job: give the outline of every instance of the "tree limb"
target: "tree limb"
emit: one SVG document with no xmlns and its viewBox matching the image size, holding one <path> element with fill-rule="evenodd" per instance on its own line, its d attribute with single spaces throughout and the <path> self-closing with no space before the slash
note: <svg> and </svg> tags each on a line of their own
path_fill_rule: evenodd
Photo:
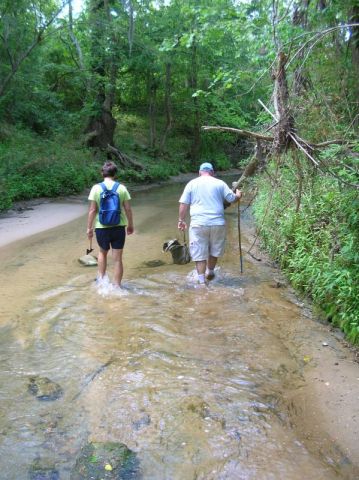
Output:
<svg viewBox="0 0 359 480">
<path fill-rule="evenodd" d="M 341 29 L 359 26 L 359 24 L 357 23 L 349 23 L 351 24 L 338 25 L 316 33 L 299 48 L 295 53 L 287 64 L 287 68 L 295 59 L 307 46 L 309 44 L 314 41 L 313 46 L 312 44 L 309 48 L 309 52 L 311 51 L 317 42 L 323 38 L 326 35 L 336 30 Z M 307 57 L 309 53 L 308 53 L 306 57 L 307 59 Z M 301 64 L 303 65 L 305 61 Z"/>
<path fill-rule="evenodd" d="M 8 85 L 16 73 L 23 61 L 30 55 L 33 50 L 41 41 L 43 37 L 43 34 L 46 30 L 56 19 L 63 9 L 67 2 L 64 2 L 61 6 L 49 20 L 40 27 L 36 33 L 33 41 L 28 47 L 19 57 L 16 61 L 10 62 L 12 66 L 11 70 L 0 85 L 0 97 L 2 97 Z"/>
<path fill-rule="evenodd" d="M 230 127 L 212 126 L 201 126 L 202 130 L 208 131 L 213 130 L 225 131 L 239 135 L 265 141 L 273 141 L 275 137 L 269 136 L 268 136 L 254 132 L 234 128 Z"/>
<path fill-rule="evenodd" d="M 335 144 L 341 145 L 345 144 L 349 144 L 351 143 L 344 140 L 336 139 L 337 140 L 333 140 L 322 142 L 317 144 L 313 143 L 308 143 L 308 145 L 314 149 L 318 149 L 323 148 L 330 145 Z"/>
<path fill-rule="evenodd" d="M 75 47 L 78 57 L 78 58 L 79 63 L 81 71 L 85 69 L 82 51 L 81 47 L 74 32 L 73 27 L 73 15 L 72 0 L 68 0 L 69 16 L 69 35 L 72 42 Z"/>
</svg>

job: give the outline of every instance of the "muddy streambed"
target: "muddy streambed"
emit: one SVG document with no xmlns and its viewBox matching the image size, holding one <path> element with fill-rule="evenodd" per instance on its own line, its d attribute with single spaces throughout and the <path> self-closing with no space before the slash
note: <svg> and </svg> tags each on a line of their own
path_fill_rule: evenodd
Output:
<svg viewBox="0 0 359 480">
<path fill-rule="evenodd" d="M 133 199 L 136 233 L 128 238 L 124 257 L 125 269 L 124 290 L 120 292 L 97 288 L 94 281 L 97 269 L 82 267 L 76 260 L 86 251 L 85 217 L 0 248 L 1 272 L 1 345 L 0 478 L 8 480 L 93 478 L 84 468 L 82 478 L 75 470 L 85 446 L 107 442 L 125 444 L 135 459 L 135 469 L 122 475 L 108 462 L 94 478 L 135 478 L 164 480 L 221 479 L 357 479 L 358 442 L 350 438 L 341 438 L 335 423 L 329 421 L 318 397 L 330 389 L 331 379 L 317 378 L 316 365 L 335 360 L 338 368 L 345 363 L 359 378 L 357 364 L 351 364 L 339 342 L 329 334 L 329 328 L 316 322 L 282 281 L 278 272 L 267 261 L 257 262 L 246 254 L 243 275 L 239 273 L 236 207 L 227 211 L 228 238 L 227 249 L 215 279 L 207 289 L 194 288 L 193 265 L 174 266 L 169 255 L 161 253 L 163 241 L 176 237 L 177 201 L 183 186 L 173 185 L 135 194 Z M 338 398 L 337 414 L 349 422 L 358 421 L 353 412 L 342 413 L 342 406 L 354 401 L 352 388 L 343 382 L 343 405 Z M 242 214 L 242 231 L 244 248 L 251 243 L 253 234 L 248 216 Z M 41 390 L 45 378 L 52 382 L 52 396 L 41 398 Z M 328 374 L 336 368 L 332 362 L 328 367 Z M 93 453 L 89 461 L 97 462 Z"/>
</svg>

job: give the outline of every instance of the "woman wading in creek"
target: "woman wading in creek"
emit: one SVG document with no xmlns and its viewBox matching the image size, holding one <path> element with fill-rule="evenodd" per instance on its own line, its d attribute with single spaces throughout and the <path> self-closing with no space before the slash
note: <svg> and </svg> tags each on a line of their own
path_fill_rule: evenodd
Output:
<svg viewBox="0 0 359 480">
<path fill-rule="evenodd" d="M 88 199 L 90 202 L 87 227 L 87 235 L 89 239 L 93 239 L 94 231 L 93 226 L 95 221 L 95 229 L 96 237 L 100 250 L 98 258 L 98 274 L 97 281 L 100 283 L 106 281 L 107 256 L 111 247 L 114 264 L 114 282 L 115 287 L 120 287 L 123 275 L 123 263 L 122 259 L 125 242 L 126 234 L 131 235 L 134 230 L 132 210 L 130 204 L 131 197 L 126 187 L 115 180 L 118 169 L 114 162 L 106 162 L 102 168 L 103 182 L 92 187 Z M 120 201 L 118 206 L 120 215 L 108 225 L 101 223 L 100 212 L 101 196 L 111 191 L 115 188 L 115 193 Z"/>
</svg>

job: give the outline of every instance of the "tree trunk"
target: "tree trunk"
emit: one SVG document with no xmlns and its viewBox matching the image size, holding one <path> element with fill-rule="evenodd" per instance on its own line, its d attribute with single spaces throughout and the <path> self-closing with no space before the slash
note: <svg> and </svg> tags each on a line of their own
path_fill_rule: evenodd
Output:
<svg viewBox="0 0 359 480">
<path fill-rule="evenodd" d="M 308 19 L 308 10 L 311 0 L 300 0 L 294 5 L 294 9 L 293 14 L 292 21 L 294 25 L 299 26 L 305 28 L 307 27 Z"/>
<path fill-rule="evenodd" d="M 297 67 L 294 73 L 294 77 L 293 88 L 294 94 L 298 96 L 311 85 L 307 76 L 303 72 L 303 67 L 301 64 L 303 60 L 304 56 L 304 49 L 298 54 L 298 61 L 299 67 Z M 294 5 L 294 11 L 292 19 L 293 24 L 297 26 L 301 26 L 305 30 L 307 30 L 308 24 L 308 10 L 311 0 L 301 0 Z"/>
<path fill-rule="evenodd" d="M 90 118 L 85 133 L 87 133 L 85 140 L 87 145 L 98 149 L 106 153 L 107 157 L 113 157 L 119 161 L 124 167 L 128 166 L 135 169 L 143 170 L 144 166 L 136 160 L 130 158 L 119 150 L 114 144 L 114 134 L 116 126 L 116 121 L 112 114 L 112 110 L 115 103 L 116 82 L 118 70 L 118 62 L 117 45 L 119 40 L 112 29 L 112 20 L 110 6 L 108 0 L 90 0 L 89 4 L 90 12 L 91 36 L 91 57 L 93 60 L 92 68 L 93 78 L 96 78 L 96 84 L 92 85 L 92 89 L 96 89 L 97 94 L 95 99 L 93 111 L 95 112 Z M 106 45 L 107 50 L 105 52 L 103 45 Z"/>
<path fill-rule="evenodd" d="M 73 15 L 72 0 L 68 0 L 69 14 L 69 33 L 71 40 L 73 43 L 75 47 L 77 53 L 79 64 L 80 69 L 83 71 L 85 70 L 82 51 L 81 47 L 74 33 L 73 28 Z"/>
<path fill-rule="evenodd" d="M 114 145 L 114 134 L 116 126 L 116 121 L 112 114 L 112 110 L 114 103 L 115 84 L 117 72 L 117 66 L 114 55 L 110 55 L 110 60 L 101 55 L 101 51 L 102 41 L 106 35 L 111 37 L 110 27 L 111 19 L 108 3 L 102 0 L 90 0 L 90 15 L 92 26 L 91 30 L 92 32 L 91 44 L 93 64 L 92 69 L 98 80 L 96 87 L 97 93 L 95 103 L 95 113 L 90 118 L 85 133 L 87 133 L 86 142 L 88 146 L 99 148 L 104 151 L 108 145 Z M 109 48 L 113 48 L 110 41 Z"/>
<path fill-rule="evenodd" d="M 129 57 L 131 57 L 132 53 L 133 44 L 134 32 L 134 10 L 132 0 L 129 0 L 129 29 L 128 33 L 129 49 Z"/>
<path fill-rule="evenodd" d="M 156 147 L 157 138 L 156 123 L 156 116 L 157 110 L 156 105 L 157 87 L 157 83 L 153 73 L 150 73 L 148 83 L 149 107 L 149 114 L 150 136 L 150 147 L 153 152 Z"/>
<path fill-rule="evenodd" d="M 274 153 L 279 154 L 287 150 L 292 142 L 290 135 L 294 130 L 294 121 L 289 108 L 289 95 L 285 67 L 287 60 L 286 55 L 281 51 L 278 56 L 278 63 L 277 70 L 273 73 L 274 81 L 274 104 L 276 120 L 278 121 L 274 131 L 275 136 L 273 146 Z"/>
<path fill-rule="evenodd" d="M 172 116 L 171 93 L 171 68 L 172 66 L 170 62 L 167 62 L 166 65 L 165 89 L 165 112 L 166 122 L 164 131 L 161 142 L 160 149 L 162 153 L 163 153 L 168 135 L 172 128 L 172 120 L 173 122 Z"/>
<path fill-rule="evenodd" d="M 351 43 L 353 55 L 353 62 L 357 72 L 359 73 L 359 26 L 354 26 L 356 27 L 351 27 Z M 352 8 L 350 15 L 350 22 L 353 23 L 359 23 L 359 4 L 355 4 Z"/>
<path fill-rule="evenodd" d="M 193 99 L 193 136 L 191 148 L 190 152 L 191 158 L 194 162 L 198 161 L 200 154 L 200 114 L 198 101 L 198 97 L 196 95 Z M 196 40 L 194 37 L 193 41 L 191 55 L 191 64 L 190 81 L 190 85 L 192 93 L 195 93 L 198 87 L 198 68 L 197 49 Z"/>
</svg>

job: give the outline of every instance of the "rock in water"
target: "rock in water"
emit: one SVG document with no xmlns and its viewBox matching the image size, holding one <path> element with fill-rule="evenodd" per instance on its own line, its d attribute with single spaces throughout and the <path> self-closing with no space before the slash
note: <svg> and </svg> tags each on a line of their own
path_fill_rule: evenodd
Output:
<svg viewBox="0 0 359 480">
<path fill-rule="evenodd" d="M 60 385 L 52 381 L 46 377 L 34 376 L 35 377 L 30 377 L 28 387 L 29 392 L 33 394 L 38 399 L 44 401 L 50 401 L 55 400 L 61 397 L 63 393 L 63 391 Z"/>
<path fill-rule="evenodd" d="M 152 268 L 162 266 L 167 264 L 163 261 L 158 259 L 159 260 L 155 259 L 157 260 L 152 260 L 144 262 L 143 263 L 144 266 L 147 267 Z"/>
<path fill-rule="evenodd" d="M 132 422 L 132 425 L 134 429 L 138 431 L 147 426 L 150 425 L 151 421 L 151 419 L 149 415 L 148 414 L 144 414 L 142 417 Z"/>
<path fill-rule="evenodd" d="M 91 479 L 96 480 L 140 480 L 140 475 L 139 462 L 136 453 L 130 450 L 125 444 L 113 442 L 102 443 L 98 442 L 90 442 L 83 447 L 70 476 L 70 480 L 87 480 Z"/>
<path fill-rule="evenodd" d="M 96 266 L 98 265 L 97 258 L 92 255 L 88 255 L 90 254 L 82 256 L 78 259 L 79 263 L 85 266 Z"/>
<path fill-rule="evenodd" d="M 32 464 L 29 469 L 29 476 L 30 480 L 60 480 L 59 472 L 51 462 L 43 461 L 45 460 L 36 459 Z"/>
</svg>

